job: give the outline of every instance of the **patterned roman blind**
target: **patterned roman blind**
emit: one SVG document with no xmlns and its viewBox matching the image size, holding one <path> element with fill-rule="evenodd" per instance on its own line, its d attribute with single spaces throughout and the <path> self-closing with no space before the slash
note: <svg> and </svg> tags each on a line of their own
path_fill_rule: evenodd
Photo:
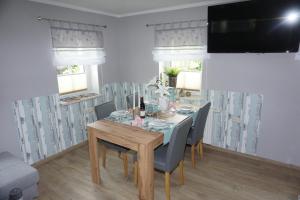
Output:
<svg viewBox="0 0 300 200">
<path fill-rule="evenodd" d="M 206 24 L 207 22 L 203 20 L 197 20 L 193 21 L 185 22 L 172 23 L 157 25 L 155 27 L 155 47 L 186 47 L 197 46 L 195 47 L 203 46 L 201 47 L 206 46 L 207 42 L 207 28 Z"/>
<path fill-rule="evenodd" d="M 104 42 L 102 29 L 100 26 L 90 25 L 79 23 L 70 22 L 55 20 L 50 20 L 49 23 L 50 23 L 52 40 L 53 51 L 54 57 L 53 61 L 55 66 L 59 68 L 62 66 L 77 64 L 88 65 L 97 64 L 101 64 L 105 62 Z"/>
<path fill-rule="evenodd" d="M 104 45 L 103 38 L 102 28 L 97 26 L 75 23 L 68 22 L 55 20 L 50 20 L 53 49 L 54 48 L 103 48 Z"/>
<path fill-rule="evenodd" d="M 207 50 L 207 20 L 191 20 L 193 21 L 179 22 L 171 23 L 159 24 L 155 26 L 155 47 L 153 51 L 154 60 L 158 62 L 162 61 L 181 60 L 195 60 L 205 58 Z"/>
</svg>

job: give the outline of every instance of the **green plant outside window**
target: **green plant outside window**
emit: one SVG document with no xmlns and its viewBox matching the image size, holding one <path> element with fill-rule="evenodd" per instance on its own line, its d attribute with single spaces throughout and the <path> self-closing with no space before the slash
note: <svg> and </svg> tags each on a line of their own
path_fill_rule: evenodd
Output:
<svg viewBox="0 0 300 200">
<path fill-rule="evenodd" d="M 84 67 L 80 65 L 74 65 L 70 66 L 66 66 L 62 67 L 59 69 L 57 69 L 57 74 L 60 75 L 66 75 L 75 74 L 84 73 Z"/>
<path fill-rule="evenodd" d="M 165 70 L 165 74 L 170 77 L 178 77 L 176 76 L 180 73 L 181 69 L 182 68 L 176 67 L 166 67 Z"/>
</svg>

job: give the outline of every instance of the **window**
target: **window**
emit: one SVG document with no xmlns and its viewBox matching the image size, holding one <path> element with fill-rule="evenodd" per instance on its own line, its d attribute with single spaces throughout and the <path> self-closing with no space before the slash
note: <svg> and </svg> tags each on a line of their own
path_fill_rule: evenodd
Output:
<svg viewBox="0 0 300 200">
<path fill-rule="evenodd" d="M 160 77 L 163 81 L 164 82 L 168 82 L 168 76 L 164 73 L 166 68 L 173 67 L 179 68 L 180 72 L 177 77 L 177 88 L 189 90 L 200 90 L 201 86 L 202 74 L 202 70 L 203 64 L 201 60 L 183 60 L 181 61 L 163 61 L 159 62 L 159 67 Z"/>
<path fill-rule="evenodd" d="M 71 66 L 62 66 L 58 67 L 57 71 L 57 75 L 59 92 L 61 94 L 67 94 L 82 91 L 87 90 L 87 75 L 85 69 L 83 65 L 73 65 Z"/>
<path fill-rule="evenodd" d="M 87 24 L 57 20 L 49 20 L 51 32 L 53 51 L 53 65 L 57 67 L 58 90 L 61 95 L 83 91 L 86 93 L 99 93 L 99 76 L 98 69 L 105 61 L 105 57 L 103 33 L 102 31 L 103 27 L 96 25 Z M 101 69 L 101 78 L 103 81 L 102 72 L 102 67 Z"/>
</svg>

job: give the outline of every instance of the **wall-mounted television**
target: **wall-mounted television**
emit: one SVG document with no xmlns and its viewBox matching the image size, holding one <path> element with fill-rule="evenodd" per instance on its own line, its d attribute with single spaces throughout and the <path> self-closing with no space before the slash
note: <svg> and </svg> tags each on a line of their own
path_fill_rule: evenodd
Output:
<svg viewBox="0 0 300 200">
<path fill-rule="evenodd" d="M 250 1 L 246 1 L 208 7 L 208 53 L 244 53 L 248 52 L 257 53 L 269 53 L 292 52 L 298 52 L 300 39 L 300 0 L 254 0 Z"/>
</svg>

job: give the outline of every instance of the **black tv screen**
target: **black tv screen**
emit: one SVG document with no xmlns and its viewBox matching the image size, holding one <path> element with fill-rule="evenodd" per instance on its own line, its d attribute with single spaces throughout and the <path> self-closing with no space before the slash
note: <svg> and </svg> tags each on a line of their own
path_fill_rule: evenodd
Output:
<svg viewBox="0 0 300 200">
<path fill-rule="evenodd" d="M 248 52 L 261 53 L 298 52 L 300 37 L 300 0 L 251 0 L 253 1 L 248 1 L 208 7 L 208 53 L 244 53 Z"/>
</svg>

